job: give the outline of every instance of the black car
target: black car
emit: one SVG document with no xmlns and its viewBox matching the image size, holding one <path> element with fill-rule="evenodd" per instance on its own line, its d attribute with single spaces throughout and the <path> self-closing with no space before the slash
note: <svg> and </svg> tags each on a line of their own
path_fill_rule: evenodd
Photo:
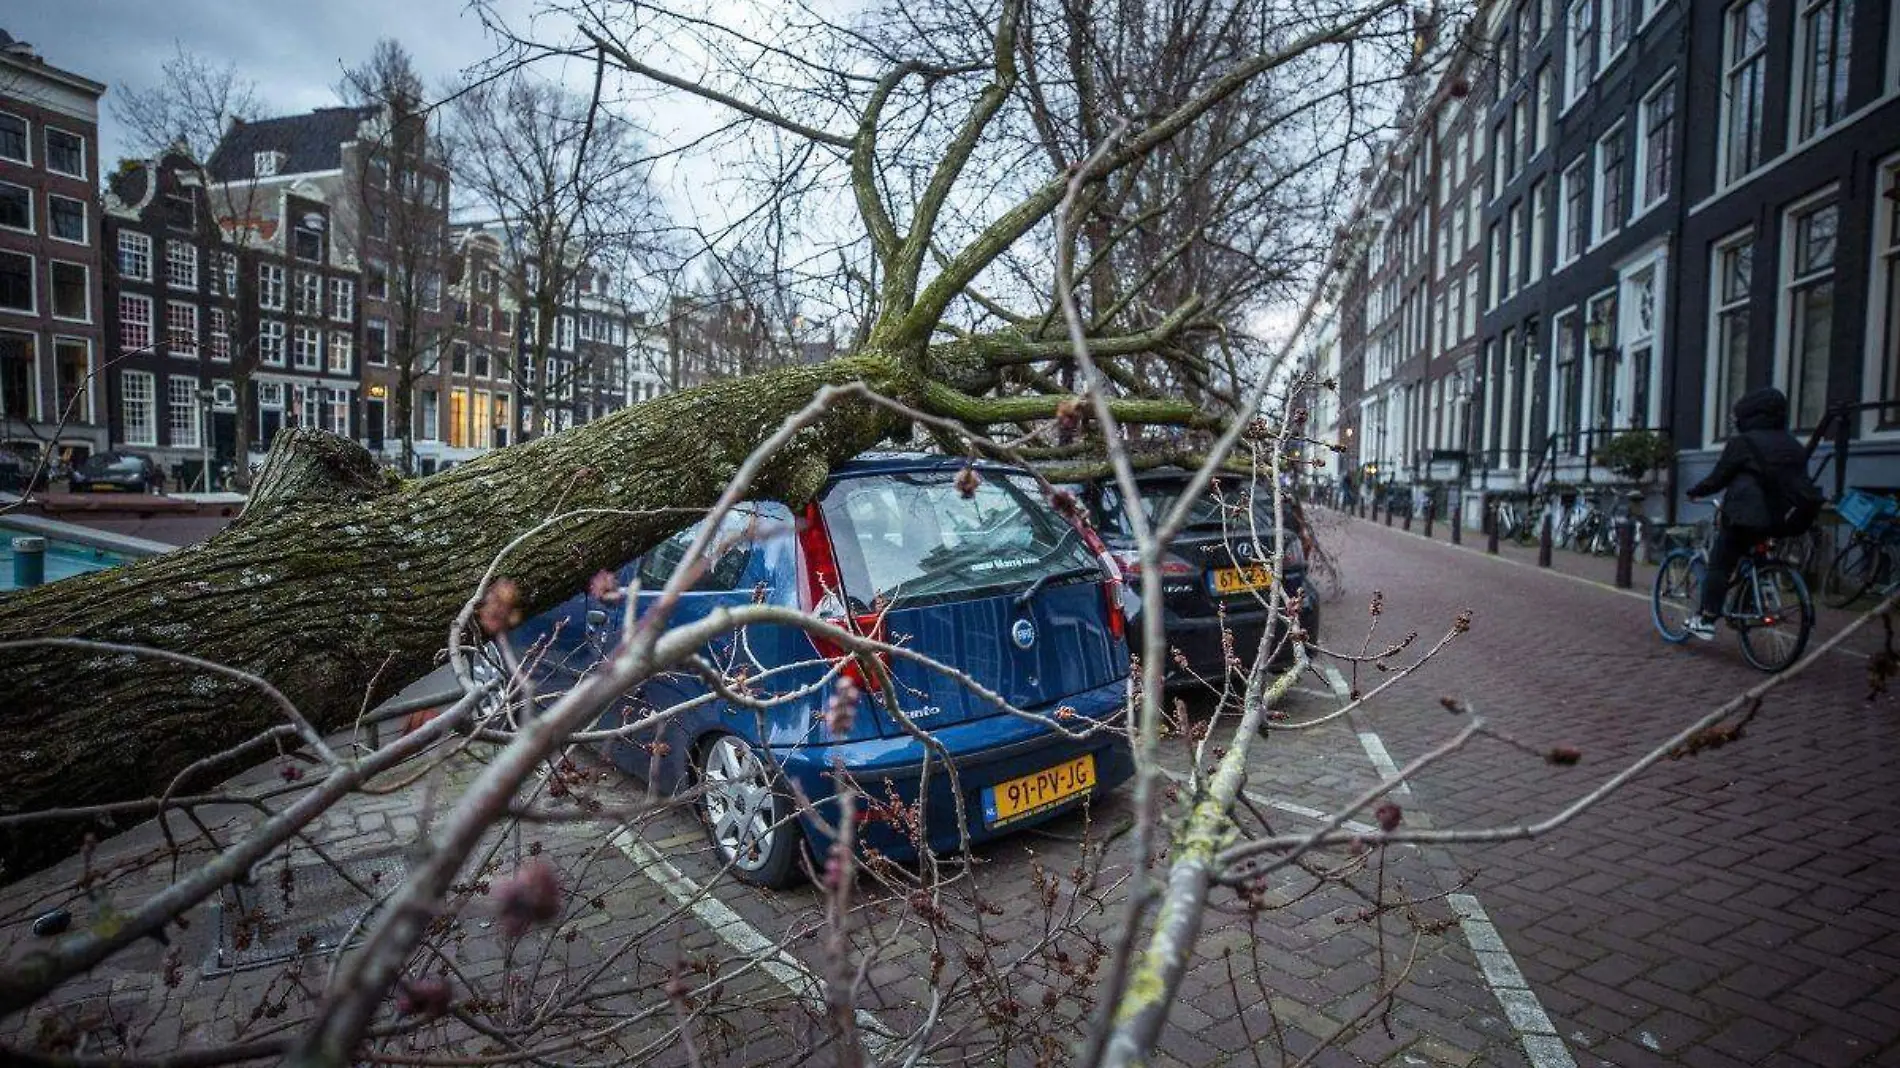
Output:
<svg viewBox="0 0 1900 1068">
<path fill-rule="evenodd" d="M 1165 630 L 1169 644 L 1186 662 L 1185 668 L 1171 656 L 1166 677 L 1171 688 L 1201 684 L 1220 687 L 1226 675 L 1221 632 L 1222 618 L 1234 637 L 1234 651 L 1244 665 L 1252 665 L 1262 640 L 1269 636 L 1266 600 L 1274 538 L 1273 500 L 1270 486 L 1260 483 L 1249 496 L 1246 476 L 1219 476 L 1197 503 L 1161 563 Z M 1136 542 L 1123 496 L 1111 478 L 1076 487 L 1105 542 L 1122 568 L 1131 593 L 1139 595 Z M 1151 521 L 1166 514 L 1186 489 L 1193 475 L 1185 470 L 1165 468 L 1137 475 L 1140 503 Z M 1305 555 L 1298 513 L 1290 509 L 1285 524 L 1283 573 L 1288 596 L 1296 596 L 1306 589 Z M 1303 597 L 1299 615 L 1309 645 L 1318 641 L 1320 623 L 1317 597 Z M 1144 607 L 1130 601 L 1131 628 Z M 1279 663 L 1292 656 L 1290 644 L 1279 652 Z M 1277 643 L 1285 627 L 1277 626 L 1271 634 Z"/>
<path fill-rule="evenodd" d="M 109 491 L 163 493 L 164 477 L 160 467 L 150 458 L 139 454 L 116 452 L 106 452 L 92 455 L 68 475 L 69 492 Z"/>
</svg>

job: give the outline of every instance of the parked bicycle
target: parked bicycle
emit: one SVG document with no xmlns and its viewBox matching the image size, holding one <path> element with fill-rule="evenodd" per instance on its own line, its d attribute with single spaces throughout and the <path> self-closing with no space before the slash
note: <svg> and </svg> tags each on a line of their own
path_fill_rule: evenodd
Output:
<svg viewBox="0 0 1900 1068">
<path fill-rule="evenodd" d="M 1900 521 L 1895 515 L 1900 506 L 1893 498 L 1852 490 L 1837 505 L 1841 515 L 1854 529 L 1849 541 L 1836 556 L 1822 580 L 1822 599 L 1829 607 L 1846 608 L 1865 595 L 1884 596 L 1900 587 Z"/>
<path fill-rule="evenodd" d="M 1536 544 L 1541 536 L 1541 525 L 1544 508 L 1533 507 L 1534 499 L 1528 496 L 1520 497 L 1507 496 L 1501 498 L 1496 505 L 1495 519 L 1500 539 L 1512 541 L 1520 545 L 1527 546 Z"/>
<path fill-rule="evenodd" d="M 1805 651 L 1814 625 L 1814 607 L 1805 581 L 1796 569 L 1770 555 L 1768 542 L 1759 543 L 1738 563 L 1725 597 L 1722 620 L 1737 631 L 1745 660 L 1759 670 L 1774 673 L 1793 665 Z M 1652 594 L 1652 620 L 1663 640 L 1678 645 L 1690 637 L 1686 622 L 1697 611 L 1709 557 L 1706 542 L 1693 548 L 1676 548 L 1666 556 L 1658 570 Z"/>
</svg>

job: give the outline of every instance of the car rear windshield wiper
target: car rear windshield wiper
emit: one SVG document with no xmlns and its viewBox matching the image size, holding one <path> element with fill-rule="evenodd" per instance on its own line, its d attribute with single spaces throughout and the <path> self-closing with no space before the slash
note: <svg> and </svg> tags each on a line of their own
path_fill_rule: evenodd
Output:
<svg viewBox="0 0 1900 1068">
<path fill-rule="evenodd" d="M 1014 605 L 1019 608 L 1027 604 L 1043 588 L 1051 582 L 1094 574 L 1101 575 L 1101 568 L 1098 564 L 1085 566 L 1080 565 L 1059 571 L 1046 573 L 1040 576 L 1026 589 L 1015 598 Z"/>
</svg>

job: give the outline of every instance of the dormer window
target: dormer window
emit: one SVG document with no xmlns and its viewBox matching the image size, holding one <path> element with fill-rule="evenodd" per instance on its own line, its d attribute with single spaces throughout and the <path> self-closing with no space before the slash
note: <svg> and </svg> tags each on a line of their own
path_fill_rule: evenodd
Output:
<svg viewBox="0 0 1900 1068">
<path fill-rule="evenodd" d="M 279 174 L 286 157 L 282 151 L 270 150 L 254 153 L 254 175 L 259 178 L 271 177 Z"/>
</svg>

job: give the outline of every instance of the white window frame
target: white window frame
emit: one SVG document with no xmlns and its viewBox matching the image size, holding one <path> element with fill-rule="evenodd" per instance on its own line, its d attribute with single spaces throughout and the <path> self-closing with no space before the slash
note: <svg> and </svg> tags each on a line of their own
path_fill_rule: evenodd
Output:
<svg viewBox="0 0 1900 1068">
<path fill-rule="evenodd" d="M 46 196 L 46 214 L 47 222 L 46 235 L 49 240 L 76 245 L 91 246 L 91 221 L 90 208 L 86 201 L 76 198 L 53 193 L 49 191 Z M 52 217 L 54 200 L 65 201 L 79 206 L 81 223 L 81 236 L 77 239 L 60 237 L 55 230 Z"/>
<path fill-rule="evenodd" d="M 1722 388 L 1725 357 L 1721 325 L 1724 314 L 1745 309 L 1752 320 L 1754 315 L 1753 270 L 1755 231 L 1751 226 L 1726 236 L 1711 245 L 1709 265 L 1709 292 L 1705 350 L 1702 442 L 1705 447 L 1712 447 L 1726 438 L 1728 409 L 1736 398 L 1724 396 Z M 1737 300 L 1725 300 L 1723 295 L 1724 277 L 1722 263 L 1725 255 L 1743 245 L 1749 245 L 1751 283 Z M 1746 383 L 1748 348 L 1744 345 L 1742 379 Z"/>
<path fill-rule="evenodd" d="M 154 301 L 148 296 L 121 292 L 118 299 L 119 327 L 117 341 L 121 356 L 156 351 L 158 325 L 155 320 Z M 144 344 L 135 343 L 127 334 L 127 326 L 138 324 L 138 317 L 127 316 L 128 307 L 143 307 L 142 324 L 145 334 Z"/>
<path fill-rule="evenodd" d="M 388 359 L 389 336 L 387 320 L 382 318 L 368 318 L 364 324 L 365 348 L 365 363 L 370 366 L 386 366 Z M 372 333 L 381 333 L 383 344 L 379 347 L 370 345 L 369 340 Z"/>
<path fill-rule="evenodd" d="M 1507 215 L 1505 269 L 1506 273 L 1505 284 L 1507 295 L 1513 296 L 1522 289 L 1524 232 L 1526 212 L 1525 204 L 1521 200 L 1513 203 Z"/>
<path fill-rule="evenodd" d="M 258 307 L 263 310 L 280 312 L 286 310 L 288 296 L 286 271 L 282 265 L 261 262 L 258 266 Z"/>
<path fill-rule="evenodd" d="M 1598 61 L 1595 73 L 1600 74 L 1612 66 L 1629 49 L 1641 21 L 1641 13 L 1637 6 L 1639 0 L 1600 0 L 1596 21 L 1600 38 L 1598 44 Z M 1611 40 L 1612 25 L 1611 11 L 1620 5 L 1627 7 L 1623 39 L 1619 42 Z"/>
<path fill-rule="evenodd" d="M 1627 185 L 1629 152 L 1626 142 L 1628 130 L 1626 122 L 1619 122 L 1596 139 L 1592 151 L 1592 172 L 1593 186 L 1590 197 L 1592 209 L 1589 247 L 1594 248 L 1617 234 L 1626 223 L 1624 219 L 1609 220 L 1606 201 L 1612 190 L 1604 171 L 1606 145 L 1614 142 L 1621 151 L 1619 170 L 1616 179 L 1619 186 Z M 1622 190 L 1617 188 L 1619 216 L 1623 215 L 1629 203 L 1621 196 Z"/>
<path fill-rule="evenodd" d="M 47 310 L 51 318 L 61 322 L 82 323 L 93 323 L 91 303 L 91 281 L 89 268 L 86 264 L 49 258 L 47 260 L 48 273 L 47 280 L 48 305 Z M 61 265 L 78 268 L 82 277 L 82 290 L 85 302 L 83 315 L 78 317 L 67 316 L 59 314 L 56 304 L 53 276 L 56 267 Z"/>
<path fill-rule="evenodd" d="M 440 411 L 441 400 L 438 390 L 416 390 L 415 417 L 418 423 L 416 437 L 420 441 L 439 441 Z"/>
<path fill-rule="evenodd" d="M 166 308 L 165 337 L 167 350 L 171 356 L 181 358 L 197 358 L 200 348 L 199 334 L 200 322 L 197 305 L 187 301 L 167 301 Z M 174 343 L 174 312 L 190 312 L 189 347 L 181 347 Z"/>
<path fill-rule="evenodd" d="M 33 188 L 9 182 L 0 182 L 0 186 L 17 190 L 26 194 L 26 219 L 27 225 L 23 228 L 0 224 L 0 231 L 36 236 L 38 215 L 37 204 Z"/>
<path fill-rule="evenodd" d="M 212 360 L 219 362 L 228 362 L 230 358 L 230 315 L 226 308 L 214 307 L 209 309 L 206 327 L 206 345 L 207 353 Z"/>
<path fill-rule="evenodd" d="M 284 154 L 276 150 L 267 150 L 253 152 L 253 177 L 258 178 L 267 178 L 277 176 L 284 161 Z"/>
<path fill-rule="evenodd" d="M 34 125 L 32 121 L 22 114 L 0 109 L 0 116 L 4 116 L 17 119 L 23 124 L 22 141 L 26 155 L 24 158 L 0 156 L 0 160 L 4 160 L 20 164 L 29 167 L 33 166 L 34 160 L 33 155 L 34 140 L 33 133 Z"/>
<path fill-rule="evenodd" d="M 303 318 L 322 318 L 324 313 L 325 289 L 323 277 L 318 272 L 299 270 L 293 276 L 294 294 L 293 298 L 294 314 Z"/>
<path fill-rule="evenodd" d="M 1834 302 L 1831 316 L 1836 319 L 1843 313 L 1840 249 L 1847 236 L 1841 228 L 1845 213 L 1838 183 L 1830 185 L 1788 205 L 1780 214 L 1779 258 L 1776 281 L 1776 337 L 1773 384 L 1788 397 L 1790 425 L 1797 433 L 1812 428 L 1812 424 L 1803 421 L 1800 412 L 1801 396 L 1794 383 L 1794 301 L 1797 291 L 1827 278 L 1834 287 Z M 1827 268 L 1797 278 L 1794 273 L 1798 239 L 1798 218 L 1818 210 L 1831 201 L 1836 214 L 1835 255 Z M 1830 337 L 1828 358 L 1829 366 L 1850 355 L 1836 350 Z M 1823 413 L 1827 402 L 1824 378 L 1822 404 Z"/>
<path fill-rule="evenodd" d="M 200 281 L 200 260 L 198 247 L 188 242 L 175 240 L 166 240 L 165 283 L 167 288 L 197 292 Z M 179 281 L 181 274 L 186 280 Z"/>
<path fill-rule="evenodd" d="M 287 366 L 287 336 L 285 323 L 278 320 L 264 320 L 259 323 L 259 331 L 257 343 L 258 351 L 258 361 L 261 366 L 280 368 Z"/>
<path fill-rule="evenodd" d="M 1900 153 L 1883 159 L 1875 168 L 1873 243 L 1869 275 L 1867 336 L 1862 351 L 1871 355 L 1863 359 L 1862 398 L 1900 397 L 1900 291 L 1893 287 L 1900 287 L 1900 202 L 1885 193 L 1900 188 Z M 1888 409 L 1861 412 L 1862 437 L 1900 437 L 1900 410 Z M 1891 21 L 1900 27 L 1900 17 Z"/>
<path fill-rule="evenodd" d="M 324 364 L 325 354 L 323 342 L 323 331 L 315 327 L 299 325 L 294 328 L 292 343 L 292 367 L 300 371 L 322 371 Z"/>
<path fill-rule="evenodd" d="M 203 408 L 197 397 L 199 383 L 196 377 L 187 375 L 172 375 L 167 378 L 168 445 L 174 448 L 202 448 Z M 190 416 L 182 434 L 178 418 L 180 410 L 188 411 Z M 182 394 L 184 404 L 179 403 Z"/>
<path fill-rule="evenodd" d="M 1656 81 L 1639 101 L 1636 113 L 1637 132 L 1632 173 L 1632 209 L 1630 217 L 1632 223 L 1667 200 L 1679 161 L 1675 149 L 1676 118 L 1679 108 L 1675 71 L 1671 70 Z M 1669 172 L 1665 174 L 1662 190 L 1652 200 L 1647 197 L 1650 159 L 1651 106 L 1666 96 L 1670 101 L 1670 112 L 1662 139 L 1669 156 Z"/>
<path fill-rule="evenodd" d="M 1816 8 L 1831 7 L 1838 18 L 1843 0 L 1796 0 L 1794 15 L 1791 83 L 1788 95 L 1790 104 L 1788 136 L 1790 145 L 1799 146 L 1821 137 L 1838 126 L 1851 113 L 1847 101 L 1851 87 L 1844 84 L 1839 98 L 1835 103 L 1836 114 L 1832 119 L 1810 129 L 1806 129 L 1810 114 L 1810 95 L 1815 87 L 1809 84 L 1814 72 L 1810 68 L 1810 35 Z M 1850 10 L 1847 22 L 1849 33 L 1847 50 L 1834 53 L 1834 67 L 1844 83 L 1852 70 L 1852 14 Z M 1889 22 L 1900 19 L 1900 12 L 1889 12 Z M 1839 45 L 1840 37 L 1835 35 L 1834 44 Z"/>
<path fill-rule="evenodd" d="M 80 169 L 77 173 L 57 169 L 52 165 L 50 149 L 46 151 L 44 168 L 48 173 L 86 181 L 90 181 L 90 168 L 91 152 L 88 139 L 82 134 L 49 124 L 42 123 L 42 139 L 54 133 L 63 134 L 73 138 L 78 142 L 80 151 Z"/>
<path fill-rule="evenodd" d="M 355 314 L 355 284 L 353 279 L 334 277 L 329 280 L 329 316 L 333 321 L 348 322 L 353 321 Z"/>
<path fill-rule="evenodd" d="M 1595 53 L 1598 35 L 1597 0 L 1572 0 L 1565 10 L 1564 25 L 1564 68 L 1565 78 L 1563 111 L 1567 112 L 1581 98 L 1596 75 Z M 1580 14 L 1589 16 L 1587 22 L 1579 34 L 1578 18 Z M 1580 61 L 1579 41 L 1585 54 Z"/>
<path fill-rule="evenodd" d="M 1588 250 L 1591 224 L 1585 220 L 1580 247 L 1571 251 L 1569 239 L 1573 226 L 1569 189 L 1572 174 L 1579 174 L 1586 191 L 1580 202 L 1587 208 L 1591 203 L 1588 186 L 1591 155 L 1585 152 L 1575 158 L 1557 174 L 1557 188 L 1556 269 L 1560 270 L 1577 261 Z"/>
<path fill-rule="evenodd" d="M 327 349 L 327 366 L 329 374 L 348 375 L 353 372 L 354 364 L 353 336 L 346 330 L 331 330 L 329 334 Z"/>
<path fill-rule="evenodd" d="M 38 301 L 41 279 L 39 273 L 40 259 L 30 253 L 14 249 L 0 249 L 0 253 L 19 256 L 26 260 L 30 305 L 24 308 L 0 307 L 0 314 L 10 314 L 30 316 L 37 316 L 40 312 Z"/>
<path fill-rule="evenodd" d="M 1551 176 L 1545 176 L 1533 183 L 1527 195 L 1530 216 L 1526 270 L 1527 284 L 1535 284 L 1543 279 L 1545 255 L 1545 235 L 1551 221 L 1549 202 L 1552 185 Z"/>
<path fill-rule="evenodd" d="M 1718 191 L 1737 184 L 1765 163 L 1765 115 L 1768 104 L 1765 88 L 1770 32 L 1764 31 L 1762 46 L 1744 56 L 1736 57 L 1731 50 L 1735 37 L 1734 28 L 1737 15 L 1757 4 L 1761 5 L 1766 20 L 1768 9 L 1767 0 L 1738 0 L 1723 10 L 1721 25 L 1722 62 L 1720 83 L 1718 89 L 1718 120 L 1716 166 Z M 1730 148 L 1735 135 L 1735 103 L 1729 91 L 1739 71 L 1751 66 L 1755 68 L 1755 123 L 1756 157 L 1746 168 L 1736 171 L 1730 170 Z"/>
<path fill-rule="evenodd" d="M 1533 108 L 1535 112 L 1532 148 L 1532 158 L 1537 157 L 1552 146 L 1551 132 L 1554 103 L 1554 71 L 1550 61 L 1546 60 L 1540 67 L 1533 83 Z"/>
<path fill-rule="evenodd" d="M 86 352 L 85 363 L 86 374 L 77 390 L 81 402 L 73 408 L 72 420 L 79 422 L 94 422 L 95 398 L 101 391 L 92 388 L 96 369 L 94 347 L 91 338 L 54 333 L 48 348 L 52 361 L 55 395 L 54 399 L 64 413 L 67 404 L 59 395 L 60 347 L 67 345 L 82 347 Z M 34 380 L 36 384 L 38 380 L 36 372 Z"/>
<path fill-rule="evenodd" d="M 1632 410 L 1627 413 L 1624 424 L 1629 427 L 1655 427 L 1660 420 L 1664 354 L 1667 325 L 1664 320 L 1667 302 L 1665 296 L 1669 282 L 1665 255 L 1661 251 L 1633 260 L 1620 271 L 1617 313 L 1621 320 L 1618 331 L 1621 356 L 1617 365 L 1619 401 L 1629 399 Z M 1634 411 L 1636 351 L 1644 346 L 1650 350 L 1649 381 L 1645 383 L 1646 407 L 1641 413 Z M 1650 292 L 1652 319 L 1647 333 L 1641 332 L 1640 304 L 1636 298 L 1640 291 L 1639 278 L 1646 275 Z"/>
<path fill-rule="evenodd" d="M 124 443 L 135 446 L 154 447 L 158 444 L 156 427 L 157 407 L 155 377 L 151 372 L 122 369 L 120 387 L 122 425 L 125 432 Z M 144 418 L 139 421 L 134 419 L 135 406 L 142 406 Z"/>
</svg>

